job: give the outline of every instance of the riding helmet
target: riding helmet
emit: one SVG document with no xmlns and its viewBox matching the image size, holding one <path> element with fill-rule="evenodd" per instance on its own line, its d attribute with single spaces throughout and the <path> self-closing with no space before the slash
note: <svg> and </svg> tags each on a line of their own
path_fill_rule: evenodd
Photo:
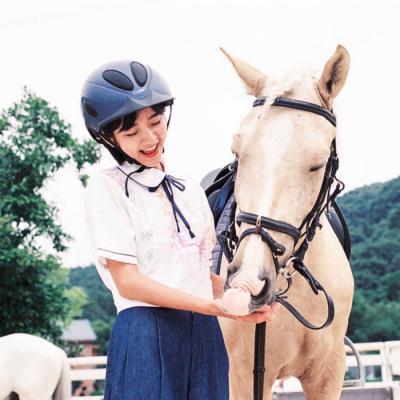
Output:
<svg viewBox="0 0 400 400">
<path fill-rule="evenodd" d="M 90 74 L 84 83 L 81 95 L 81 109 L 86 126 L 92 138 L 106 147 L 119 164 L 125 161 L 138 164 L 140 163 L 122 151 L 120 147 L 106 140 L 103 130 L 108 124 L 127 115 L 145 108 L 159 104 L 171 107 L 174 99 L 171 93 L 168 84 L 159 73 L 148 65 L 132 60 L 123 60 L 109 63 L 103 65 Z"/>
</svg>

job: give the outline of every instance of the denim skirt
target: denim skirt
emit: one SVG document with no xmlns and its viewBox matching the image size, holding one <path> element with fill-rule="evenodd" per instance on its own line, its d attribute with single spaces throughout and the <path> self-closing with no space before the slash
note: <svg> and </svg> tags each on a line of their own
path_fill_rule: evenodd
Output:
<svg viewBox="0 0 400 400">
<path fill-rule="evenodd" d="M 122 311 L 117 315 L 112 331 L 108 349 L 104 400 L 227 400 L 229 396 L 228 373 L 228 359 L 221 331 L 216 317 L 185 311 L 155 307 L 132 307 Z"/>
</svg>

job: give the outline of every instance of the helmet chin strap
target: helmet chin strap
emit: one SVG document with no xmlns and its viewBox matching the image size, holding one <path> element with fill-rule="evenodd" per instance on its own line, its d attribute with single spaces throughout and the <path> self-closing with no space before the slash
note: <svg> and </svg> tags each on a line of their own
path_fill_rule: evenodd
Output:
<svg viewBox="0 0 400 400">
<path fill-rule="evenodd" d="M 117 146 L 113 143 L 107 140 L 103 134 L 100 137 L 102 144 L 112 153 L 118 152 L 122 159 L 132 164 L 136 164 L 141 166 L 144 168 L 142 169 L 147 168 L 147 167 L 123 151 L 121 147 Z"/>
<path fill-rule="evenodd" d="M 172 114 L 172 104 L 170 104 L 169 107 L 170 107 L 170 111 L 167 123 L 167 128 L 168 130 L 169 126 Z"/>
</svg>

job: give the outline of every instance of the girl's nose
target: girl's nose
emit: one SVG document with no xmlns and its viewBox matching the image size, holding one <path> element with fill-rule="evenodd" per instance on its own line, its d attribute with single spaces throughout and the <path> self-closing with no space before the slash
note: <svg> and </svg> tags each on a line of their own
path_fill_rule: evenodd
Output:
<svg viewBox="0 0 400 400">
<path fill-rule="evenodd" d="M 149 127 L 145 127 L 143 130 L 143 137 L 144 141 L 153 142 L 154 142 L 155 139 L 157 139 L 157 136 L 154 130 Z"/>
</svg>

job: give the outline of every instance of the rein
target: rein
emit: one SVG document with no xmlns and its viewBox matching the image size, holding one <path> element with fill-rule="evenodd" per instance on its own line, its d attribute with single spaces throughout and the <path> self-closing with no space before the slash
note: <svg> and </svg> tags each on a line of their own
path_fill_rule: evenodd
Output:
<svg viewBox="0 0 400 400">
<path fill-rule="evenodd" d="M 296 319 L 309 329 L 318 330 L 329 326 L 334 318 L 334 304 L 332 298 L 315 278 L 303 262 L 304 257 L 317 230 L 323 228 L 319 221 L 322 214 L 329 205 L 339 194 L 344 188 L 344 184 L 335 177 L 339 164 L 336 148 L 335 138 L 331 144 L 331 153 L 325 168 L 324 178 L 316 202 L 298 228 L 288 223 L 241 210 L 236 218 L 236 222 L 239 226 L 243 223 L 255 226 L 243 231 L 238 238 L 235 229 L 236 201 L 232 205 L 230 216 L 229 228 L 217 236 L 223 252 L 230 264 L 242 240 L 249 235 L 255 234 L 260 236 L 263 242 L 267 244 L 271 251 L 276 271 L 284 276 L 287 282 L 287 288 L 275 294 L 271 299 L 267 299 L 268 285 L 266 279 L 263 288 L 259 294 L 251 296 L 249 310 L 255 310 L 264 303 L 270 304 L 274 301 L 281 303 Z M 314 294 L 318 295 L 321 291 L 326 299 L 328 311 L 326 321 L 322 324 L 317 326 L 306 320 L 296 308 L 287 301 L 284 295 L 290 288 L 292 283 L 292 278 L 297 272 L 306 279 Z M 263 396 L 263 384 L 265 369 L 265 337 L 266 323 L 256 324 L 254 367 L 254 378 L 253 399 L 262 400 Z M 330 110 L 313 103 L 281 97 L 277 97 L 271 105 L 305 111 L 320 115 L 329 121 L 336 128 L 336 117 Z M 286 250 L 284 246 L 273 239 L 268 230 L 283 233 L 293 238 L 294 242 L 293 250 L 290 256 L 281 264 L 278 257 L 283 255 Z M 264 105 L 267 99 L 264 95 L 254 100 L 253 107 Z M 235 160 L 231 167 L 232 179 L 236 176 L 239 161 Z M 225 290 L 229 289 L 229 277 L 233 272 L 228 270 L 225 285 Z M 336 186 L 331 194 L 331 188 L 336 181 Z M 290 263 L 295 271 L 289 272 Z"/>
</svg>

